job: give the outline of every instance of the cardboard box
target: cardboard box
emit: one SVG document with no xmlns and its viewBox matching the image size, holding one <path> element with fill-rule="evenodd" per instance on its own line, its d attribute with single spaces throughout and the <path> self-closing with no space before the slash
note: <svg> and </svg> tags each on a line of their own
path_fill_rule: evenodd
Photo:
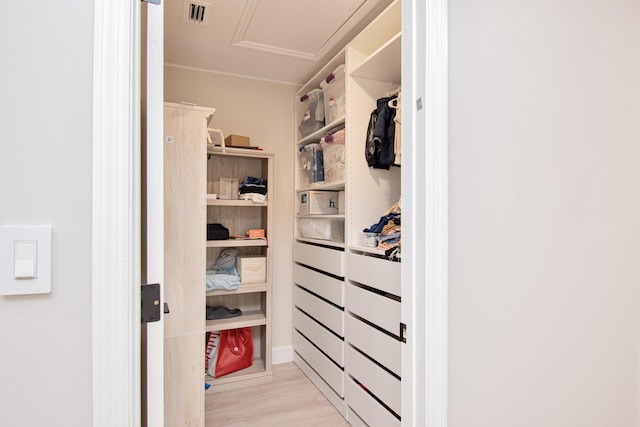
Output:
<svg viewBox="0 0 640 427">
<path fill-rule="evenodd" d="M 298 214 L 307 215 L 319 214 L 330 215 L 338 214 L 339 193 L 336 191 L 307 191 L 298 193 Z"/>
<path fill-rule="evenodd" d="M 345 197 L 345 191 L 339 191 L 338 204 L 339 214 L 345 214 L 345 208 L 346 204 Z"/>
<path fill-rule="evenodd" d="M 241 255 L 237 257 L 237 269 L 242 283 L 261 283 L 266 282 L 266 257 L 262 256 L 248 255 Z"/>
<path fill-rule="evenodd" d="M 233 135 L 234 134 L 227 136 L 225 139 L 225 146 L 230 147 L 249 147 L 250 145 L 250 138 L 245 136 Z"/>
<path fill-rule="evenodd" d="M 248 229 L 246 233 L 246 237 L 251 238 L 264 238 L 265 236 L 265 234 L 264 229 Z"/>
</svg>

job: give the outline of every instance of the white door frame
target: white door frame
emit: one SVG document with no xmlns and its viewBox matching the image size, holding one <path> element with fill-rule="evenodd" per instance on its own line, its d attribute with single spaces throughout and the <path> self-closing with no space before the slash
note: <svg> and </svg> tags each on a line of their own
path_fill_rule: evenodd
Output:
<svg viewBox="0 0 640 427">
<path fill-rule="evenodd" d="M 92 298 L 93 426 L 140 426 L 140 321 L 141 317 L 140 288 L 140 100 L 140 2 L 129 0 L 94 0 L 94 59 L 92 195 Z"/>
<path fill-rule="evenodd" d="M 139 289 L 140 267 L 140 155 L 139 148 L 140 86 L 139 75 L 140 53 L 139 2 L 127 0 L 95 0 L 94 72 L 92 277 L 93 401 L 94 426 L 136 426 L 140 424 L 140 302 Z M 403 208 L 413 220 L 403 225 L 406 231 L 403 241 L 403 321 L 410 325 L 403 353 L 403 426 L 445 427 L 447 422 L 448 214 L 448 167 L 447 0 L 403 0 L 403 132 L 409 135 L 403 157 L 412 163 L 403 168 Z M 420 99 L 422 108 L 416 106 Z"/>
<path fill-rule="evenodd" d="M 402 125 L 403 129 L 402 210 L 410 221 L 403 221 L 402 256 L 402 320 L 407 326 L 407 343 L 403 346 L 402 363 L 402 426 L 447 427 L 447 348 L 448 324 L 448 85 L 447 78 L 448 0 L 402 0 Z"/>
</svg>

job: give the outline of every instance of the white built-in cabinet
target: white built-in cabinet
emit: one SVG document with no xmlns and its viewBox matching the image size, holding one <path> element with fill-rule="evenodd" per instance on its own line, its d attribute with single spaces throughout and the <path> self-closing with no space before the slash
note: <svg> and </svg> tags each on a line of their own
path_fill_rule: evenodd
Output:
<svg viewBox="0 0 640 427">
<path fill-rule="evenodd" d="M 164 317 L 164 364 L 165 426 L 205 426 L 205 383 L 212 385 L 206 393 L 212 393 L 236 386 L 271 381 L 271 301 L 272 279 L 270 239 L 273 199 L 273 154 L 260 151 L 215 147 L 207 144 L 207 121 L 216 109 L 165 102 L 164 113 L 164 299 L 170 311 Z M 206 375 L 204 369 L 206 332 L 251 326 L 254 339 L 254 357 L 253 366 L 216 379 Z M 241 255 L 257 255 L 266 257 L 266 281 L 258 283 L 243 283 L 235 290 L 216 290 L 207 292 L 205 286 L 206 269 L 213 264 L 220 252 L 229 247 L 237 248 Z M 234 179 L 241 183 L 248 175 L 267 180 L 268 201 L 262 203 L 240 200 L 216 200 L 209 194 L 214 182 L 221 178 Z M 207 241 L 206 223 L 220 223 L 229 229 L 231 235 L 243 235 L 247 229 L 264 228 L 267 240 L 223 240 Z M 206 304 L 242 309 L 242 316 L 217 320 L 206 320 Z"/>
<path fill-rule="evenodd" d="M 361 245 L 362 230 L 376 223 L 389 208 L 401 199 L 401 174 L 398 166 L 387 170 L 369 168 L 365 158 L 365 138 L 371 112 L 376 108 L 376 100 L 396 92 L 401 84 L 401 4 L 397 0 L 386 9 L 299 90 L 296 101 L 315 87 L 341 64 L 346 64 L 346 114 L 316 132 L 297 141 L 296 153 L 301 146 L 319 141 L 329 130 L 343 124 L 346 130 L 345 147 L 345 180 L 338 182 L 307 184 L 301 177 L 301 163 L 296 157 L 296 201 L 307 190 L 345 190 L 345 209 L 342 215 L 318 215 L 312 217 L 323 220 L 344 221 L 344 241 L 304 238 L 299 232 L 300 219 L 308 220 L 309 216 L 296 213 L 296 240 L 294 244 L 293 337 L 295 362 L 352 425 L 399 426 L 401 422 L 401 271 L 399 262 L 386 259 L 384 251 Z M 302 118 L 298 115 L 295 120 L 296 129 Z"/>
</svg>

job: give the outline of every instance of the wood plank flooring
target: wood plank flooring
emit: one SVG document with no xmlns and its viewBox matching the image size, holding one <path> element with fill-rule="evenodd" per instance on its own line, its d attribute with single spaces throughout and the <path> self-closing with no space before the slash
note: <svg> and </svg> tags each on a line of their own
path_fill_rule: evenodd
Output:
<svg viewBox="0 0 640 427">
<path fill-rule="evenodd" d="M 273 365 L 273 382 L 271 383 L 227 391 L 207 393 L 205 401 L 205 413 L 206 427 L 304 427 L 308 426 L 327 427 L 336 427 L 349 426 L 342 416 L 324 397 L 318 390 L 297 367 L 294 363 Z"/>
</svg>

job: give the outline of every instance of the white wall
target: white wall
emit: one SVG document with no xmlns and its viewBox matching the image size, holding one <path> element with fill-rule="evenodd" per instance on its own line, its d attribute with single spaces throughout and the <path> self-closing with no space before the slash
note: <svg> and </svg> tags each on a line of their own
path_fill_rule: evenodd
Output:
<svg viewBox="0 0 640 427">
<path fill-rule="evenodd" d="M 632 0 L 549 0 L 527 1 L 499 0 L 450 0 L 450 75 L 450 326 L 449 427 L 478 427 L 629 427 L 638 425 L 639 298 L 640 261 L 640 2 Z"/>
<path fill-rule="evenodd" d="M 288 346 L 292 345 L 292 270 L 293 212 L 294 124 L 294 95 L 298 88 L 294 86 L 221 74 L 197 71 L 169 66 L 165 66 L 165 100 L 169 102 L 180 102 L 185 101 L 216 108 L 212 126 L 222 129 L 225 135 L 234 134 L 250 136 L 252 145 L 263 147 L 267 151 L 275 153 L 275 178 L 274 183 L 276 194 L 270 195 L 270 199 L 275 200 L 274 217 L 274 229 L 271 235 L 274 253 L 273 280 L 273 330 L 272 341 L 274 347 Z"/>
<path fill-rule="evenodd" d="M 0 45 L 0 92 L 2 96 L 2 135 L 0 141 L 0 225 L 52 225 L 53 229 L 52 293 L 48 295 L 0 297 L 0 426 L 89 426 L 92 418 L 91 375 L 91 318 L 90 269 L 92 98 L 93 12 L 92 2 L 74 0 L 65 2 L 5 2 L 0 15 L 3 41 Z"/>
</svg>

